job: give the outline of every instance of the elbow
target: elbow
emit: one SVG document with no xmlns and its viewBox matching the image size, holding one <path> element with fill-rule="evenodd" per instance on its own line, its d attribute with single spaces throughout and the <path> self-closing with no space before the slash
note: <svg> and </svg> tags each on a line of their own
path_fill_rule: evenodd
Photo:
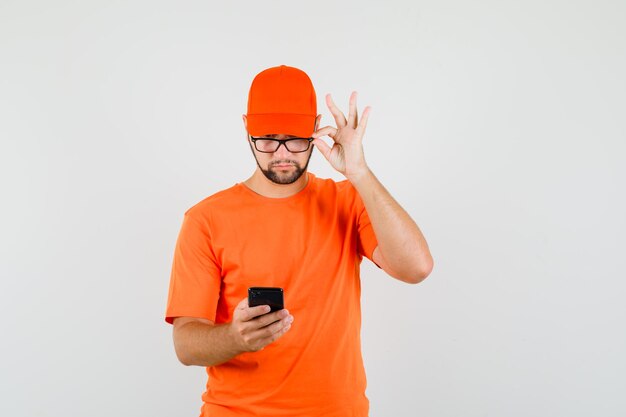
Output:
<svg viewBox="0 0 626 417">
<path fill-rule="evenodd" d="M 423 253 L 419 253 L 413 257 L 406 258 L 402 260 L 396 260 L 392 263 L 388 262 L 380 253 L 375 250 L 373 255 L 373 260 L 377 266 L 386 272 L 389 276 L 409 284 L 416 284 L 421 282 L 432 273 L 434 265 L 433 258 L 429 252 Z"/>
<path fill-rule="evenodd" d="M 183 348 L 175 343 L 175 351 L 177 358 L 182 365 L 187 366 L 191 366 L 192 364 L 185 352 Z"/>
<path fill-rule="evenodd" d="M 193 364 L 191 363 L 186 358 L 186 357 L 177 350 L 176 353 L 178 359 L 181 364 L 185 366 L 190 366 Z"/>
<path fill-rule="evenodd" d="M 430 255 L 428 261 L 422 262 L 418 266 L 414 268 L 412 272 L 404 277 L 403 281 L 404 281 L 410 284 L 416 284 L 420 283 L 430 275 L 434 266 L 434 262 Z"/>
</svg>

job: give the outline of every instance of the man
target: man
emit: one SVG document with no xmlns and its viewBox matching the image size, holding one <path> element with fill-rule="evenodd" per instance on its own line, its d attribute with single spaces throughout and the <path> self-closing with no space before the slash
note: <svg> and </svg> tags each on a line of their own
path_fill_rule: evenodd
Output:
<svg viewBox="0 0 626 417">
<path fill-rule="evenodd" d="M 364 255 L 391 276 L 408 283 L 418 283 L 431 273 L 433 262 L 427 244 L 417 225 L 380 184 L 365 162 L 362 142 L 370 109 L 366 106 L 360 123 L 357 119 L 356 92 L 350 96 L 347 120 L 328 94 L 325 101 L 337 124 L 317 129 L 322 115 L 317 115 L 315 90 L 307 74 L 296 68 L 283 65 L 262 71 L 253 79 L 248 98 L 248 114 L 243 116 L 247 139 L 258 167 L 248 180 L 209 196 L 186 211 L 175 249 L 165 321 L 174 325 L 173 337 L 177 356 L 184 365 L 206 366 L 208 377 L 201 416 L 367 416 L 369 408 L 360 339 L 360 263 Z M 286 309 L 269 313 L 269 306 L 248 307 L 247 289 L 255 286 L 282 287 Z M 321 179 L 306 171 L 314 146 L 346 180 Z M 332 148 L 319 138 L 327 135 L 334 141 Z"/>
</svg>

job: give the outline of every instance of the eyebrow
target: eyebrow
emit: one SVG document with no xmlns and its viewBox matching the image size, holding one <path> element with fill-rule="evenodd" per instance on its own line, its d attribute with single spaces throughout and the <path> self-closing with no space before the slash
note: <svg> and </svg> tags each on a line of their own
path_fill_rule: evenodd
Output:
<svg viewBox="0 0 626 417">
<path fill-rule="evenodd" d="M 267 134 L 262 136 L 266 137 L 274 137 L 278 135 L 279 134 Z M 291 135 L 285 135 L 290 138 L 295 138 L 299 136 Z"/>
</svg>

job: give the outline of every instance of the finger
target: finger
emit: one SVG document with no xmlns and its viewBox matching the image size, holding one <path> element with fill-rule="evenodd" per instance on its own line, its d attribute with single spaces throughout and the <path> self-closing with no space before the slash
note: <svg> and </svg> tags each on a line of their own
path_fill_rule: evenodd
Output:
<svg viewBox="0 0 626 417">
<path fill-rule="evenodd" d="M 338 128 L 344 127 L 347 123 L 344 115 L 343 114 L 335 104 L 332 99 L 330 93 L 326 95 L 326 102 L 336 122 Z"/>
<path fill-rule="evenodd" d="M 359 124 L 356 129 L 356 132 L 361 138 L 364 134 L 365 130 L 371 109 L 371 106 L 368 106 L 364 109 L 361 120 Z"/>
<path fill-rule="evenodd" d="M 290 318 L 290 316 L 293 321 L 293 316 L 290 315 L 288 310 L 284 309 L 270 314 L 267 314 L 258 318 L 257 321 L 258 328 L 266 327 L 267 326 L 278 321 Z"/>
<path fill-rule="evenodd" d="M 276 341 L 285 334 L 288 329 L 283 329 L 282 331 L 268 337 L 258 340 L 257 344 L 258 348 L 253 351 L 260 351 L 264 350 L 267 346 Z"/>
<path fill-rule="evenodd" d="M 250 321 L 254 319 L 259 316 L 269 313 L 271 309 L 268 305 L 260 305 L 258 306 L 250 307 L 242 311 L 241 321 Z"/>
<path fill-rule="evenodd" d="M 275 333 L 279 331 L 284 327 L 292 324 L 294 320 L 292 316 L 287 315 L 289 316 L 284 317 L 279 320 L 275 321 L 264 327 L 260 329 L 268 331 L 269 332 L 265 335 L 270 335 Z"/>
<path fill-rule="evenodd" d="M 252 337 L 260 339 L 264 344 L 269 343 L 279 338 L 283 334 L 290 329 L 292 325 L 292 321 L 285 319 L 271 325 L 261 329 L 251 335 Z"/>
<path fill-rule="evenodd" d="M 356 128 L 358 125 L 358 113 L 356 103 L 357 92 L 355 91 L 354 90 L 350 96 L 349 103 L 349 111 L 347 123 L 349 127 Z"/>
<path fill-rule="evenodd" d="M 281 337 L 288 331 L 290 330 L 292 326 L 291 323 L 287 323 L 289 324 L 284 325 L 281 327 L 279 329 L 276 333 L 274 333 L 272 337 L 272 341 L 275 341 Z"/>
<path fill-rule="evenodd" d="M 312 142 L 322 154 L 326 160 L 330 162 L 330 159 L 331 147 L 322 140 L 320 139 L 316 139 Z"/>
<path fill-rule="evenodd" d="M 322 128 L 315 131 L 312 135 L 312 137 L 317 138 L 326 135 L 334 139 L 335 135 L 336 137 L 337 129 L 334 127 L 330 126 L 326 126 Z"/>
</svg>

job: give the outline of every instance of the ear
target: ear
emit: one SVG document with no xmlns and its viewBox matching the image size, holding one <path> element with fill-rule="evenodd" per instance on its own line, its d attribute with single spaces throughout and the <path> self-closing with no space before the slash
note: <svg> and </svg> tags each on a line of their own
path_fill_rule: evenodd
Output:
<svg viewBox="0 0 626 417">
<path fill-rule="evenodd" d="M 248 138 L 247 123 L 247 118 L 245 114 L 243 114 L 242 117 L 244 123 L 244 127 L 246 142 L 249 142 Z"/>
</svg>

